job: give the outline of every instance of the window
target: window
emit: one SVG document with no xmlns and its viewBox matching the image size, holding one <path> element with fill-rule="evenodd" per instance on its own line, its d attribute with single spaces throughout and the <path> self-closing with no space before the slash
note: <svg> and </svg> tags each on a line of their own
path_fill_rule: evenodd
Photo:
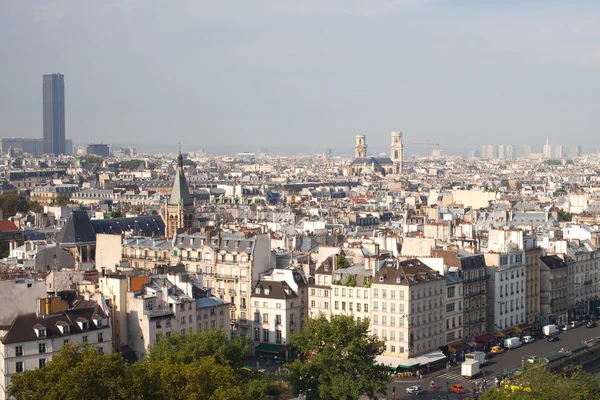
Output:
<svg viewBox="0 0 600 400">
<path fill-rule="evenodd" d="M 281 315 L 276 315 L 275 323 L 276 325 L 280 325 L 281 323 Z"/>
<path fill-rule="evenodd" d="M 311 300 L 311 307 L 314 308 L 315 306 L 315 301 L 313 300 Z"/>
<path fill-rule="evenodd" d="M 378 297 L 378 289 L 373 289 L 373 297 L 376 298 Z"/>
<path fill-rule="evenodd" d="M 369 312 L 368 304 L 366 302 L 364 305 L 364 312 L 367 313 Z"/>
<path fill-rule="evenodd" d="M 329 309 L 329 302 L 324 302 L 324 307 L 325 309 Z"/>
<path fill-rule="evenodd" d="M 361 311 L 361 303 L 357 303 L 356 306 L 356 311 L 359 312 Z"/>
<path fill-rule="evenodd" d="M 88 341 L 88 339 L 87 334 L 86 336 L 82 336 L 82 341 L 83 343 L 87 343 Z"/>
<path fill-rule="evenodd" d="M 446 312 L 453 312 L 455 309 L 455 305 L 454 303 L 450 303 L 446 305 Z"/>
<path fill-rule="evenodd" d="M 260 339 L 260 329 L 258 328 L 254 328 L 254 341 L 259 341 Z"/>
<path fill-rule="evenodd" d="M 379 302 L 375 301 L 373 303 L 373 311 L 378 311 L 378 303 Z"/>
<path fill-rule="evenodd" d="M 336 301 L 335 300 L 334 305 L 335 310 L 338 310 L 339 308 L 339 303 L 340 302 Z"/>
<path fill-rule="evenodd" d="M 98 341 L 99 343 L 103 342 L 103 333 L 98 333 Z"/>
<path fill-rule="evenodd" d="M 63 346 L 68 345 L 69 341 L 69 339 L 64 339 L 63 342 Z"/>
<path fill-rule="evenodd" d="M 38 347 L 39 349 L 39 353 L 41 354 L 46 353 L 46 344 L 44 343 L 39 343 Z"/>
<path fill-rule="evenodd" d="M 22 356 L 23 354 L 23 350 L 22 346 L 16 346 L 15 349 L 15 356 Z"/>
<path fill-rule="evenodd" d="M 188 322 L 191 323 L 192 323 L 192 315 L 189 315 Z"/>
<path fill-rule="evenodd" d="M 23 362 L 21 361 L 17 361 L 15 364 L 15 371 L 16 373 L 20 373 L 23 372 Z"/>
<path fill-rule="evenodd" d="M 277 330 L 276 333 L 276 342 L 277 344 L 281 344 L 282 342 L 282 332 L 281 330 Z"/>
<path fill-rule="evenodd" d="M 265 329 L 264 331 L 263 329 L 263 342 L 268 343 L 269 341 L 269 331 Z"/>
<path fill-rule="evenodd" d="M 43 368 L 44 367 L 46 363 L 46 359 L 44 358 L 40 358 L 38 361 L 38 366 L 39 368 Z"/>
<path fill-rule="evenodd" d="M 258 312 L 257 311 L 254 315 L 254 322 L 260 322 L 260 313 Z"/>
<path fill-rule="evenodd" d="M 268 315 L 269 314 L 265 313 L 263 315 L 263 323 L 268 323 L 269 321 L 268 322 L 269 317 L 268 319 Z"/>
</svg>

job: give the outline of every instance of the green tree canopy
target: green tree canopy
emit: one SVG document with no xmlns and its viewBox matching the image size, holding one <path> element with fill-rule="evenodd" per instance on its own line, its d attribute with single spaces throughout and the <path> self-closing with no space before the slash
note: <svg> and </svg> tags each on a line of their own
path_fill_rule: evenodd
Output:
<svg viewBox="0 0 600 400">
<path fill-rule="evenodd" d="M 119 210 L 117 210 L 109 212 L 109 217 L 112 218 L 119 218 L 123 217 L 123 213 Z"/>
<path fill-rule="evenodd" d="M 131 170 L 139 168 L 140 165 L 144 164 L 144 160 L 138 159 L 133 159 L 125 161 L 121 161 L 120 165 L 122 169 Z"/>
<path fill-rule="evenodd" d="M 584 372 L 579 366 L 569 374 L 561 374 L 555 373 L 542 366 L 529 366 L 523 373 L 516 376 L 503 387 L 486 392 L 480 399 L 485 400 L 536 400 L 540 399 L 549 400 L 561 400 L 565 399 L 574 400 L 600 400 L 600 381 L 590 373 Z"/>
<path fill-rule="evenodd" d="M 354 400 L 363 395 L 373 397 L 376 393 L 385 393 L 389 379 L 388 373 L 380 367 L 375 365 L 375 357 L 383 352 L 386 343 L 369 334 L 369 319 L 358 322 L 351 316 L 341 315 L 329 321 L 323 314 L 317 317 L 308 319 L 300 333 L 292 335 L 291 340 L 292 344 L 297 347 L 301 353 L 306 355 L 311 354 L 310 358 L 304 362 L 297 360 L 288 365 L 290 372 L 290 381 L 296 393 L 306 393 L 308 399 L 339 400 Z"/>
<path fill-rule="evenodd" d="M 189 364 L 202 357 L 211 356 L 215 358 L 216 362 L 222 365 L 227 365 L 236 370 L 244 365 L 248 347 L 248 343 L 246 339 L 236 336 L 230 341 L 222 330 L 217 329 L 213 330 L 203 330 L 198 333 L 188 333 L 184 335 L 174 332 L 169 336 L 161 336 L 148 350 L 148 359 L 150 362 L 166 360 L 177 363 Z"/>
<path fill-rule="evenodd" d="M 104 160 L 102 157 L 94 155 L 85 155 L 87 156 L 82 156 L 78 159 L 82 162 L 92 164 L 98 164 L 103 162 Z"/>
<path fill-rule="evenodd" d="M 30 210 L 30 206 L 25 196 L 21 194 L 5 194 L 0 196 L 0 207 L 3 212 L 3 218 L 6 219 L 14 215 L 18 212 L 26 212 Z"/>
<path fill-rule="evenodd" d="M 572 213 L 568 212 L 563 209 L 560 209 L 558 213 L 559 213 L 560 216 L 564 221 L 569 222 L 572 220 Z"/>
</svg>

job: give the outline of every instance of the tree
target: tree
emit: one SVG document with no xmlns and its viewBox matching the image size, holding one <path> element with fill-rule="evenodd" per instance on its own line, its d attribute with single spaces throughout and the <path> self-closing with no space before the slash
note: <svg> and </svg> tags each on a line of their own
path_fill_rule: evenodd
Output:
<svg viewBox="0 0 600 400">
<path fill-rule="evenodd" d="M 230 340 L 222 330 L 215 329 L 213 330 L 203 330 L 198 333 L 187 333 L 184 335 L 174 332 L 169 336 L 161 336 L 148 350 L 148 359 L 150 362 L 166 360 L 177 363 L 189 364 L 203 357 L 212 356 L 220 365 L 227 365 L 236 370 L 240 368 L 244 365 L 248 347 L 248 343 L 246 339 L 237 336 Z"/>
<path fill-rule="evenodd" d="M 104 160 L 102 157 L 94 155 L 89 155 L 85 156 L 81 156 L 79 159 L 80 161 L 84 163 L 95 164 L 101 164 Z"/>
<path fill-rule="evenodd" d="M 186 159 L 183 160 L 183 165 L 186 166 L 191 166 L 195 168 L 196 167 L 196 163 L 191 160 L 186 158 Z"/>
<path fill-rule="evenodd" d="M 290 372 L 290 382 L 294 389 L 295 394 L 306 393 L 308 399 L 339 400 L 354 400 L 363 395 L 371 397 L 378 393 L 385 393 L 389 379 L 388 372 L 375 364 L 375 357 L 384 351 L 385 342 L 369 334 L 369 320 L 365 319 L 358 322 L 351 316 L 341 315 L 329 321 L 322 313 L 317 317 L 308 319 L 300 333 L 291 335 L 291 343 L 298 348 L 301 354 L 309 355 L 305 362 L 297 360 L 288 365 Z"/>
<path fill-rule="evenodd" d="M 29 206 L 30 210 L 36 213 L 38 213 L 42 212 L 43 208 L 41 204 L 36 200 L 30 200 L 29 202 Z"/>
<path fill-rule="evenodd" d="M 144 164 L 144 161 L 140 159 L 132 159 L 125 161 L 121 161 L 120 165 L 122 169 L 129 170 L 133 170 L 139 168 L 140 165 Z"/>
<path fill-rule="evenodd" d="M 558 213 L 563 220 L 567 222 L 570 222 L 572 219 L 573 214 L 564 210 L 565 209 L 560 209 Z"/>
<path fill-rule="evenodd" d="M 18 212 L 25 212 L 29 211 L 29 204 L 25 196 L 21 194 L 6 194 L 4 195 L 0 195 L 0 207 L 3 212 L 3 218 L 6 219 L 14 215 Z"/>
<path fill-rule="evenodd" d="M 70 197 L 68 196 L 61 195 L 57 197 L 52 201 L 52 203 L 53 205 L 58 206 L 65 206 L 71 203 Z"/>
<path fill-rule="evenodd" d="M 0 258 L 5 258 L 9 256 L 10 254 L 10 247 L 9 243 L 2 234 L 1 236 L 0 234 Z"/>
<path fill-rule="evenodd" d="M 569 399 L 572 400 L 596 400 L 600 399 L 600 381 L 591 374 L 583 371 L 580 366 L 567 374 L 554 373 L 545 367 L 540 365 L 526 367 L 525 371 L 507 382 L 504 387 L 486 392 L 480 399 L 485 400 L 532 400 L 536 399 L 555 400 Z"/>
<path fill-rule="evenodd" d="M 16 374 L 12 376 L 9 391 L 10 395 L 19 400 L 54 399 L 76 400 L 81 399 L 122 399 L 126 398 L 129 376 L 126 365 L 121 355 L 117 353 L 104 354 L 99 352 L 97 348 L 91 346 L 68 344 L 62 348 L 60 353 L 52 358 L 44 368 L 25 371 L 22 375 Z"/>
<path fill-rule="evenodd" d="M 120 210 L 110 211 L 109 216 L 111 218 L 119 218 L 123 217 L 123 213 Z"/>
</svg>

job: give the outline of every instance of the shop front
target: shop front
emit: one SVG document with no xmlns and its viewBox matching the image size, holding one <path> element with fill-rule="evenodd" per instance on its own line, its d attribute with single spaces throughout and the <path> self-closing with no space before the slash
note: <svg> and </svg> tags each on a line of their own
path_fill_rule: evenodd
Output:
<svg viewBox="0 0 600 400">
<path fill-rule="evenodd" d="M 533 328 L 532 324 L 528 323 L 524 323 L 518 325 L 514 327 L 514 331 L 522 337 L 525 336 L 529 336 L 533 333 Z"/>
</svg>

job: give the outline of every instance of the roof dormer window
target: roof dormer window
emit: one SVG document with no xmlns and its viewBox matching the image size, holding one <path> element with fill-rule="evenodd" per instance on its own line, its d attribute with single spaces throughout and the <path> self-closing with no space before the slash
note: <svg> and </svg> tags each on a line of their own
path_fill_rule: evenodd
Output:
<svg viewBox="0 0 600 400">
<path fill-rule="evenodd" d="M 401 283 L 401 278 L 399 275 L 396 279 L 396 283 Z"/>
<path fill-rule="evenodd" d="M 256 295 L 257 294 L 260 294 L 260 288 L 257 287 L 255 290 Z"/>
<path fill-rule="evenodd" d="M 34 329 L 36 332 L 37 337 L 40 338 L 47 337 L 47 331 L 45 327 L 41 325 L 38 324 L 34 326 Z"/>
<path fill-rule="evenodd" d="M 265 295 L 269 295 L 270 291 L 271 288 L 269 287 L 265 289 Z"/>
<path fill-rule="evenodd" d="M 89 330 L 89 322 L 87 319 L 83 318 L 79 318 L 78 317 L 77 322 L 81 330 L 84 331 Z"/>
<path fill-rule="evenodd" d="M 385 278 L 383 275 L 379 277 L 379 282 L 383 282 Z"/>
<path fill-rule="evenodd" d="M 70 334 L 70 325 L 67 323 L 63 321 L 60 321 L 56 324 L 63 335 L 68 334 Z"/>
</svg>

